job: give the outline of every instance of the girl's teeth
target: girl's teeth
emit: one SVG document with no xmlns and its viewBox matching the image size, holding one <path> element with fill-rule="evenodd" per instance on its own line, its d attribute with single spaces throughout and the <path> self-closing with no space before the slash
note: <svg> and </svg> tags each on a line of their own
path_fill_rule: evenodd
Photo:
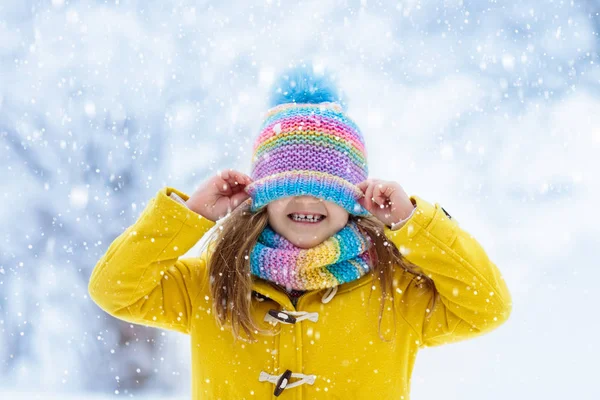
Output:
<svg viewBox="0 0 600 400">
<path fill-rule="evenodd" d="M 292 214 L 292 219 L 296 221 L 307 222 L 319 222 L 319 221 L 324 218 L 321 216 L 301 216 L 296 214 Z"/>
</svg>

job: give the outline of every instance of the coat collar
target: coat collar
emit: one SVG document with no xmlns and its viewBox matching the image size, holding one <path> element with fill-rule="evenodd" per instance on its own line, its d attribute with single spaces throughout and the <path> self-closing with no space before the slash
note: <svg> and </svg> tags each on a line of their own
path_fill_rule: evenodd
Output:
<svg viewBox="0 0 600 400">
<path fill-rule="evenodd" d="M 287 294 L 273 286 L 268 281 L 253 276 L 252 290 L 275 301 L 281 305 L 286 309 L 290 310 L 294 310 L 295 308 Z M 358 279 L 338 286 L 338 290 L 336 295 L 350 291 L 370 283 L 375 278 L 372 271 Z M 320 293 L 322 294 L 328 289 L 318 289 L 309 291 L 301 296 L 302 297 L 312 296 L 316 293 Z"/>
</svg>

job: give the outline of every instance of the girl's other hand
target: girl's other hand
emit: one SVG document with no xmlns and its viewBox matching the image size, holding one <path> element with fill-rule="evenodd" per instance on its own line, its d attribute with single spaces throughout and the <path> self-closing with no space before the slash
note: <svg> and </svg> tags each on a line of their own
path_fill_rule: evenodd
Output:
<svg viewBox="0 0 600 400">
<path fill-rule="evenodd" d="M 356 186 L 364 193 L 364 197 L 358 200 L 360 204 L 384 224 L 388 226 L 405 219 L 410 215 L 415 206 L 399 183 L 392 181 L 387 181 L 376 179 L 367 179 Z"/>
<path fill-rule="evenodd" d="M 216 175 L 203 182 L 186 202 L 186 203 L 191 210 L 210 220 L 215 221 L 227 215 L 250 197 L 244 190 L 245 186 L 249 185 L 253 180 L 247 175 L 232 169 L 228 169 L 223 171 L 219 171 Z"/>
</svg>

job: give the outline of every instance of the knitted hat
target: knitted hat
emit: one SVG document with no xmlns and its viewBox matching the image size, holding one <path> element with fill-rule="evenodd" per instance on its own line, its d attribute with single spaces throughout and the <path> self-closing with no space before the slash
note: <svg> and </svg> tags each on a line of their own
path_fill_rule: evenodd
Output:
<svg viewBox="0 0 600 400">
<path fill-rule="evenodd" d="M 364 195 L 356 185 L 368 178 L 368 171 L 365 144 L 360 129 L 344 112 L 345 103 L 336 100 L 331 88 L 332 82 L 326 79 L 319 79 L 301 67 L 282 78 L 283 85 L 292 88 L 280 95 L 281 89 L 274 93 L 274 105 L 266 113 L 253 149 L 251 173 L 252 183 L 245 188 L 252 200 L 251 211 L 255 212 L 274 200 L 289 196 L 310 195 L 338 204 L 351 214 L 363 216 L 369 213 L 356 201 Z"/>
</svg>

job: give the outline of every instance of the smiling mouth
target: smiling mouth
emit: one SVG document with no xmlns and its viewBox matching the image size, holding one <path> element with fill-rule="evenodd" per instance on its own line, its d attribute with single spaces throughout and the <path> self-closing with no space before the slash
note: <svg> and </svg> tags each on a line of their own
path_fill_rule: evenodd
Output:
<svg viewBox="0 0 600 400">
<path fill-rule="evenodd" d="M 290 213 L 292 214 L 288 214 L 288 218 L 294 222 L 298 223 L 309 224 L 317 224 L 322 221 L 326 218 L 326 216 L 319 214 L 308 214 L 294 213 Z"/>
</svg>

